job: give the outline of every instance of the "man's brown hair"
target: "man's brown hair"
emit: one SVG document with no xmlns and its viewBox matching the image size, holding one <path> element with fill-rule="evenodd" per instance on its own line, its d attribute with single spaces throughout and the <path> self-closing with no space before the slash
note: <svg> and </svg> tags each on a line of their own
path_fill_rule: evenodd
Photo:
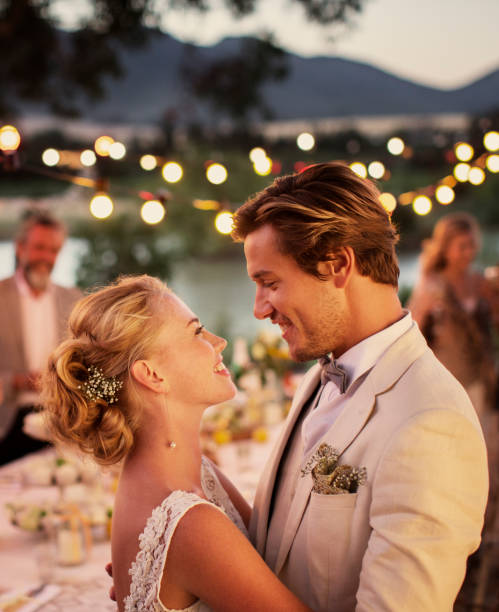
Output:
<svg viewBox="0 0 499 612">
<path fill-rule="evenodd" d="M 357 267 L 361 275 L 370 277 L 375 282 L 397 286 L 399 271 L 395 248 L 398 238 L 398 234 L 388 214 L 379 201 L 379 193 L 373 183 L 360 177 L 342 162 L 330 162 L 313 165 L 296 174 L 279 177 L 268 187 L 250 199 L 235 212 L 232 236 L 235 241 L 243 241 L 251 233 L 266 224 L 271 225 L 277 233 L 279 250 L 284 254 L 292 257 L 304 271 L 320 278 L 317 268 L 318 262 L 330 259 L 337 248 L 350 246 L 355 253 Z"/>
</svg>

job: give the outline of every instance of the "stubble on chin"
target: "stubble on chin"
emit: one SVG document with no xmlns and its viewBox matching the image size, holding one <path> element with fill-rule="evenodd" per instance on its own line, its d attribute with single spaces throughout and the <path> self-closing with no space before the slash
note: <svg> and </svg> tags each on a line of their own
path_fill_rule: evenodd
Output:
<svg viewBox="0 0 499 612">
<path fill-rule="evenodd" d="M 39 291 L 45 291 L 49 285 L 50 279 L 50 271 L 39 271 L 33 268 L 29 268 L 25 270 L 25 277 L 28 284 L 32 289 Z"/>
</svg>

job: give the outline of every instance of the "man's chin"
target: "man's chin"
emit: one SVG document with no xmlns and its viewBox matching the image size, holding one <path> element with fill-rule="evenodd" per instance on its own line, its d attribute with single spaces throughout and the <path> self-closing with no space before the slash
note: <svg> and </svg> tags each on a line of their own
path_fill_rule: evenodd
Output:
<svg viewBox="0 0 499 612">
<path fill-rule="evenodd" d="M 29 286 L 33 289 L 37 291 L 42 291 L 46 290 L 49 284 L 50 280 L 50 274 L 40 273 L 32 271 L 27 271 L 25 278 Z"/>
</svg>

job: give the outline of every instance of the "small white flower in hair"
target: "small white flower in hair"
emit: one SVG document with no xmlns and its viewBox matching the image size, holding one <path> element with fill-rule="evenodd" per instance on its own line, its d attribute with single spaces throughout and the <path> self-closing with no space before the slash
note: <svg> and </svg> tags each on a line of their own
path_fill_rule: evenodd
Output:
<svg viewBox="0 0 499 612">
<path fill-rule="evenodd" d="M 114 376 L 106 377 L 100 367 L 92 365 L 88 369 L 88 377 L 87 381 L 78 386 L 89 400 L 94 401 L 100 399 L 105 401 L 110 405 L 118 400 L 118 391 L 123 387 L 123 382 Z"/>
</svg>

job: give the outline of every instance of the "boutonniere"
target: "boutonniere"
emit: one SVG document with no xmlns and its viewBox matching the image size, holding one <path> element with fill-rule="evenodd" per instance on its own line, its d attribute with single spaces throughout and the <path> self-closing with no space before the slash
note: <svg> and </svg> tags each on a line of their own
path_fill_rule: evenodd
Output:
<svg viewBox="0 0 499 612">
<path fill-rule="evenodd" d="M 367 471 L 365 467 L 359 468 L 353 467 L 349 465 L 338 465 L 339 453 L 327 443 L 322 443 L 308 461 L 301 471 L 302 477 L 311 472 L 314 483 L 313 490 L 316 493 L 329 495 L 354 493 L 357 492 L 359 486 L 365 483 L 367 479 Z"/>
</svg>

